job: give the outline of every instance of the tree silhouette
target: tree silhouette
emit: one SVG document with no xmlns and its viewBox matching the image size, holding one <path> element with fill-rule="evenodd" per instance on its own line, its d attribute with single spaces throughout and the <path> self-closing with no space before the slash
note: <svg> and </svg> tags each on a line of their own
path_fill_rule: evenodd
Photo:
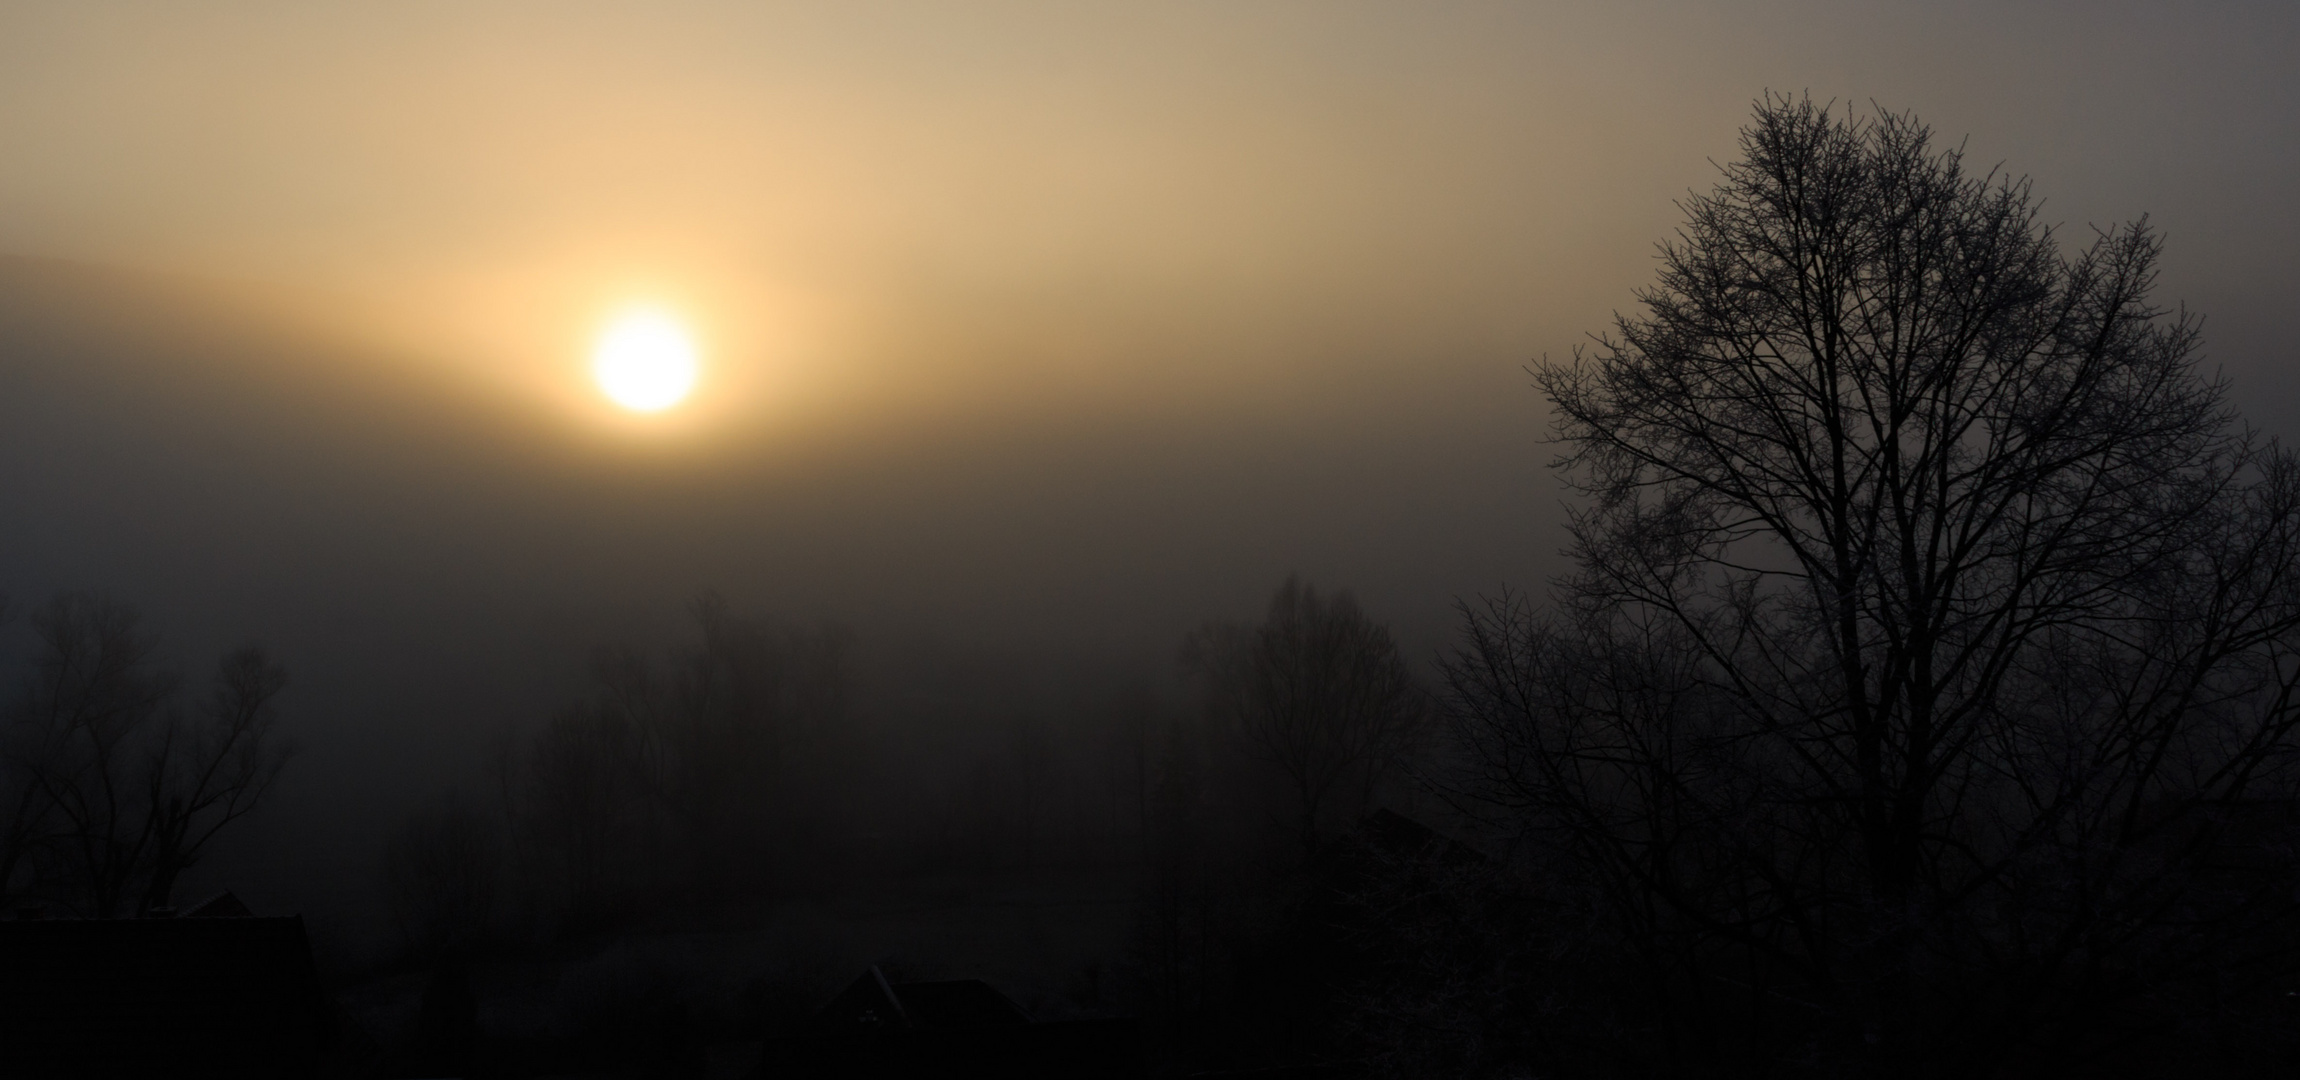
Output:
<svg viewBox="0 0 2300 1080">
<path fill-rule="evenodd" d="M 1290 789 L 1289 824 L 1307 851 L 1313 851 L 1337 823 L 1352 821 L 1369 809 L 1381 785 L 1398 775 L 1417 739 L 1425 713 L 1424 698 L 1387 628 L 1369 618 L 1347 592 L 1325 594 L 1291 577 L 1272 597 L 1265 620 L 1258 625 L 1216 624 L 1193 634 L 1184 647 L 1185 662 L 1200 675 L 1208 711 L 1217 723 L 1241 737 L 1251 753 L 1277 769 Z"/>
<path fill-rule="evenodd" d="M 1535 372 L 1555 411 L 1560 470 L 1585 501 L 1569 521 L 1576 568 L 1543 611 L 1508 595 L 1469 613 L 1467 641 L 1449 667 L 1453 712 L 1472 771 L 1468 791 L 1571 853 L 1662 1009 L 1666 1053 L 1766 1070 L 1793 1056 L 1881 1070 L 1977 1066 L 2025 1053 L 2057 1054 L 2167 1009 L 2179 979 L 2274 951 L 2259 935 L 2290 907 L 2289 860 L 2234 830 L 2287 804 L 2300 673 L 2300 462 L 2239 426 L 2223 383 L 2200 372 L 2198 321 L 2149 300 L 2161 243 L 2143 221 L 2106 231 L 2073 255 L 2042 225 L 2027 181 L 1973 173 L 1908 115 L 1857 118 L 1802 100 L 1766 97 L 1715 191 L 1685 201 L 1686 225 L 1661 250 L 1661 277 L 1595 346 Z M 2249 845 L 2242 884 L 2223 871 L 2237 843 Z"/>
<path fill-rule="evenodd" d="M 383 859 L 386 898 L 392 917 L 406 939 L 425 959 L 443 963 L 463 962 L 487 942 L 495 927 L 499 897 L 504 880 L 505 847 L 496 820 L 453 796 L 403 821 L 386 842 Z"/>
<path fill-rule="evenodd" d="M 737 617 L 716 596 L 704 595 L 690 606 L 695 638 L 660 658 L 630 647 L 603 649 L 594 658 L 587 698 L 561 709 L 520 747 L 506 745 L 496 767 L 514 837 L 528 859 L 529 886 L 576 929 L 598 929 L 646 902 L 717 902 L 755 889 L 787 885 L 799 868 L 798 850 L 839 779 L 827 766 L 825 747 L 840 738 L 849 678 L 845 632 L 831 626 L 796 628 Z"/>
<path fill-rule="evenodd" d="M 178 680 L 152 662 L 153 643 L 133 610 L 112 600 L 66 593 L 39 607 L 29 620 L 37 638 L 31 674 L 8 731 L 7 764 L 16 785 L 19 851 L 0 882 L 92 918 L 135 915 L 169 907 L 176 881 L 216 834 L 257 807 L 292 751 L 275 733 L 274 697 L 285 687 L 285 671 L 258 649 L 240 649 L 221 658 L 207 699 L 187 717 L 172 707 Z"/>
</svg>

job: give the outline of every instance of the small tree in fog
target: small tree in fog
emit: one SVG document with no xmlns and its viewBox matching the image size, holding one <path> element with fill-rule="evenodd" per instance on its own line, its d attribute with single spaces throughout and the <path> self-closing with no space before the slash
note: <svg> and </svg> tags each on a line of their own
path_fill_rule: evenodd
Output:
<svg viewBox="0 0 2300 1080">
<path fill-rule="evenodd" d="M 1572 856 L 1648 984 L 1633 1014 L 1659 1021 L 1678 1062 L 1866 1062 L 1866 1068 L 1975 1070 L 2019 1052 L 2059 1055 L 2111 1029 L 2116 1003 L 2146 999 L 2167 1010 L 2182 980 L 2226 977 L 2292 943 L 2267 934 L 2291 908 L 2290 860 L 2256 831 L 2233 872 L 2228 845 L 2291 797 L 2300 676 L 2300 461 L 2237 425 L 2222 384 L 2199 371 L 2197 320 L 2150 302 L 2160 241 L 2143 223 L 2114 229 L 2065 255 L 2024 182 L 1972 175 L 1908 116 L 1856 120 L 1801 101 L 1766 99 L 1715 192 L 1686 201 L 1687 225 L 1661 252 L 1660 280 L 1593 350 L 1536 372 L 1555 413 L 1564 474 L 1587 501 L 1570 521 L 1577 569 L 1545 612 L 1509 597 L 1473 614 L 1450 681 L 1476 794 Z"/>
<path fill-rule="evenodd" d="M 594 667 L 593 710 L 628 733 L 628 760 L 651 812 L 673 833 L 689 886 L 708 892 L 746 883 L 801 842 L 820 779 L 801 766 L 836 730 L 844 716 L 847 675 L 845 634 L 834 627 L 795 628 L 736 617 L 716 595 L 704 595 L 689 608 L 697 637 L 660 663 L 630 649 L 603 653 Z"/>
<path fill-rule="evenodd" d="M 409 943 L 429 959 L 448 961 L 460 959 L 485 943 L 494 928 L 506 853 L 496 820 L 453 798 L 404 821 L 385 844 L 384 865 L 386 894 L 392 917 Z"/>
<path fill-rule="evenodd" d="M 788 627 L 736 617 L 720 597 L 705 594 L 689 609 L 698 635 L 691 647 L 674 652 L 664 670 L 662 703 L 642 713 L 651 795 L 669 812 L 693 849 L 700 885 L 735 876 L 729 859 L 759 860 L 796 842 L 818 792 L 798 760 L 819 748 L 844 719 L 848 682 L 845 633 L 833 627 Z"/>
<path fill-rule="evenodd" d="M 291 750 L 275 733 L 274 699 L 286 683 L 284 671 L 255 648 L 234 651 L 220 660 L 207 696 L 187 712 L 174 704 L 178 680 L 153 663 L 153 640 L 140 631 L 135 611 L 106 599 L 67 593 L 42 606 L 30 617 L 36 640 L 31 674 L 7 732 L 6 757 L 16 787 L 18 851 L 0 882 L 91 917 L 117 917 L 169 906 L 178 876 L 195 863 L 216 834 L 254 809 L 278 776 Z"/>
<path fill-rule="evenodd" d="M 530 742 L 520 819 L 533 845 L 534 866 L 550 884 L 544 890 L 556 898 L 557 914 L 582 927 L 611 916 L 623 906 L 645 859 L 644 804 L 632 759 L 633 734 L 620 716 L 574 707 L 555 715 Z"/>
<path fill-rule="evenodd" d="M 0 818 L 0 905 L 15 899 L 20 889 L 20 876 L 29 871 L 33 849 L 43 830 L 49 809 L 40 793 L 39 785 L 17 753 L 16 733 L 11 724 L 8 730 L 0 732 L 0 813 L 6 816 Z M 0 597 L 0 619 L 7 615 L 6 597 Z"/>
<path fill-rule="evenodd" d="M 1386 627 L 1368 617 L 1347 591 L 1327 594 L 1291 577 L 1272 597 L 1265 619 L 1257 625 L 1214 624 L 1190 636 L 1184 647 L 1184 661 L 1199 677 L 1210 717 L 1240 736 L 1251 754 L 1282 774 L 1288 789 L 1292 828 L 1307 851 L 1314 851 L 1331 826 L 1367 812 L 1384 783 L 1399 777 L 1421 732 L 1426 699 Z"/>
<path fill-rule="evenodd" d="M 704 597 L 691 608 L 697 638 L 661 659 L 630 648 L 603 650 L 594 660 L 588 698 L 561 711 L 516 754 L 507 754 L 498 771 L 532 869 L 550 882 L 539 891 L 562 898 L 566 913 L 581 924 L 610 916 L 644 892 L 680 888 L 693 900 L 760 884 L 763 875 L 787 867 L 825 780 L 810 768 L 843 714 L 846 688 L 845 635 L 833 628 L 794 629 L 737 618 L 716 597 Z"/>
</svg>

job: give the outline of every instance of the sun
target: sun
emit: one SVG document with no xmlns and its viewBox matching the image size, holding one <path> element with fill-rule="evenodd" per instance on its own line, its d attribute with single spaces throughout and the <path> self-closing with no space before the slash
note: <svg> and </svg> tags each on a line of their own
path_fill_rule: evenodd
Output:
<svg viewBox="0 0 2300 1080">
<path fill-rule="evenodd" d="M 592 353 L 592 372 L 602 392 L 616 404 L 636 412 L 659 412 L 682 402 L 693 389 L 699 370 L 698 352 L 684 325 L 672 314 L 656 307 L 630 308 L 611 320 L 599 335 Z"/>
</svg>

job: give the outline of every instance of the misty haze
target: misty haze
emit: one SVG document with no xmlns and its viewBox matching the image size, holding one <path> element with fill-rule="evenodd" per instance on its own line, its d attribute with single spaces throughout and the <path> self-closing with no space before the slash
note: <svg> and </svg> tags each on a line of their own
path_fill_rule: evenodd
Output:
<svg viewBox="0 0 2300 1080">
<path fill-rule="evenodd" d="M 759 5 L 719 2 L 127 4 L 0 4 L 0 1075 L 76 1077 L 2275 1077 L 2300 1071 L 2300 456 L 2299 14 L 2286 5 L 1680 3 Z"/>
</svg>

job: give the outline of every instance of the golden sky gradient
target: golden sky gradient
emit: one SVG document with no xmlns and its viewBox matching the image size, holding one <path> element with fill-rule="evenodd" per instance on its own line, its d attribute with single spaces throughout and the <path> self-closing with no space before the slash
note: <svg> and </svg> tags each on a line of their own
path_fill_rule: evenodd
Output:
<svg viewBox="0 0 2300 1080">
<path fill-rule="evenodd" d="M 1703 182 L 1753 97 L 1767 87 L 1917 110 L 1985 156 L 2043 173 L 2057 206 L 2114 219 L 2174 209 L 2151 162 L 2202 140 L 2149 114 L 2253 109 L 2279 37 L 2192 13 L 2177 20 L 2196 56 L 2155 32 L 2170 17 L 2136 6 L 2083 20 L 2074 6 L 1758 4 L 940 4 L 250 3 L 14 3 L 0 9 L 0 249 L 187 273 L 240 283 L 557 409 L 594 400 L 570 375 L 603 309 L 639 297 L 685 308 L 714 349 L 718 422 L 836 423 L 917 410 L 1173 408 L 1287 398 L 1298 379 L 1472 352 L 1488 366 L 1559 348 L 1628 299 L 1679 193 Z"/>
<path fill-rule="evenodd" d="M 2290 293 L 2300 283 L 2295 18 L 2284 5 L 1692 3 L 849 4 L 524 2 L 245 3 L 12 2 L 0 6 L 0 253 L 170 275 L 344 347 L 306 349 L 303 365 L 377 365 L 499 415 L 505 443 L 548 443 L 577 462 L 571 479 L 673 459 L 706 518 L 761 476 L 882 466 L 916 480 L 878 509 L 935 532 L 934 498 L 1036 511 L 1055 478 L 999 496 L 1015 476 L 1104 456 L 1147 462 L 1134 491 L 1241 485 L 1235 508 L 1174 510 L 1249 552 L 1255 580 L 1299 562 L 1415 605 L 1550 570 L 1539 411 L 1521 366 L 1567 349 L 1632 301 L 1687 189 L 1707 185 L 1756 96 L 1770 89 L 1915 111 L 1982 162 L 2030 174 L 2070 232 L 2151 212 L 2172 239 L 2164 292 L 2210 313 L 2216 358 L 2247 381 L 2257 418 L 2292 418 Z M 612 411 L 584 377 L 590 340 L 611 310 L 637 300 L 685 312 L 707 359 L 691 403 L 645 419 Z M 1341 501 L 1288 527 L 1244 509 L 1261 482 L 1420 508 L 1343 530 L 1358 546 L 1330 548 Z M 1085 567 L 1127 562 L 1123 542 L 1066 547 Z M 858 498 L 850 485 L 807 505 L 818 521 Z"/>
<path fill-rule="evenodd" d="M 1593 326 L 1642 278 L 1650 245 L 1674 219 L 1669 199 L 1704 180 L 1754 95 L 1769 87 L 1915 107 L 1989 152 L 2050 165 L 2022 141 L 2039 103 L 2011 124 L 1978 87 L 1947 86 L 1925 40 L 1958 37 L 1929 19 L 1819 5 L 1378 5 L 543 3 L 9 4 L 0 19 L 0 248 L 231 281 L 553 409 L 584 410 L 595 398 L 571 373 L 603 310 L 637 297 L 685 308 L 714 352 L 713 391 L 694 412 L 715 423 L 846 424 L 918 412 L 1259 407 L 1297 395 L 1303 378 L 1373 378 L 1447 355 L 1500 372 Z M 1968 45 L 1950 68 L 2027 63 L 2002 44 Z M 2120 217 L 2142 208 L 2135 192 L 2102 191 Z"/>
<path fill-rule="evenodd" d="M 320 821 L 341 806 L 387 807 L 472 759 L 489 733 L 568 701 L 591 647 L 668 628 L 692 590 L 717 586 L 743 611 L 844 620 L 881 644 L 909 633 L 1041 657 L 1108 656 L 1155 675 L 1193 625 L 1252 615 L 1289 572 L 1356 591 L 1421 660 L 1453 641 L 1456 598 L 1542 586 L 1564 541 L 1527 362 L 1568 351 L 1653 279 L 1653 253 L 1767 89 L 1915 112 L 1978 163 L 2029 175 L 2067 236 L 2148 213 L 2169 239 L 2159 296 L 2197 309 L 2248 418 L 2300 434 L 2300 5 L 1988 2 L 972 3 L 0 0 L 0 592 L 27 603 L 62 588 L 107 590 L 143 606 L 187 662 L 248 638 L 273 643 L 297 679 L 290 707 L 309 750 L 279 822 Z M 690 402 L 649 417 L 608 407 L 585 374 L 602 320 L 633 301 L 682 310 L 705 358 Z"/>
</svg>

